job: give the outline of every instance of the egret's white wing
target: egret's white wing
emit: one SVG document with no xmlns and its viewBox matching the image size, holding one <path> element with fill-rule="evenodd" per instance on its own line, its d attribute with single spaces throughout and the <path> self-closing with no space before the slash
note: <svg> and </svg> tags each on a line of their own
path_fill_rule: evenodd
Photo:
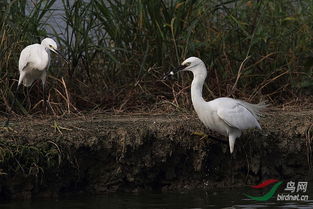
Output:
<svg viewBox="0 0 313 209">
<path fill-rule="evenodd" d="M 230 126 L 233 127 L 237 128 L 241 130 L 247 129 L 249 128 L 253 128 L 258 127 L 256 128 L 262 129 L 261 128 L 257 120 L 251 112 L 239 103 L 236 104 L 231 107 L 219 107 L 217 111 L 217 115 L 226 123 Z"/>
<path fill-rule="evenodd" d="M 24 48 L 21 53 L 19 59 L 19 70 L 20 72 L 24 70 L 27 66 L 28 65 L 29 65 L 31 53 L 31 48 L 33 47 L 29 46 L 25 48 Z"/>
<path fill-rule="evenodd" d="M 40 44 L 33 44 L 24 48 L 21 53 L 19 59 L 19 70 L 20 72 L 26 69 L 28 65 L 32 64 L 33 65 L 36 63 L 41 63 L 42 47 Z"/>
</svg>

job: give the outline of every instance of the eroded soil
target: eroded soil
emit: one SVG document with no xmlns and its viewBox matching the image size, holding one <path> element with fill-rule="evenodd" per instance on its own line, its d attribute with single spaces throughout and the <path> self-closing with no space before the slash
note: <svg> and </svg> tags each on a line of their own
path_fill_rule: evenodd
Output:
<svg viewBox="0 0 313 209">
<path fill-rule="evenodd" d="M 117 191 L 166 190 L 179 190 L 239 186 L 258 183 L 262 180 L 272 178 L 291 180 L 312 180 L 312 167 L 313 111 L 287 112 L 278 110 L 269 112 L 261 121 L 263 130 L 248 130 L 236 142 L 234 155 L 230 157 L 228 144 L 201 136 L 194 132 L 204 132 L 219 138 L 225 138 L 205 129 L 195 115 L 147 115 L 139 114 L 117 115 L 100 114 L 67 116 L 60 118 L 25 118 L 13 119 L 9 130 L 4 128 L 0 128 L 0 195 L 3 199 L 10 198 L 21 198 L 26 199 L 38 196 L 52 197 L 67 193 L 86 192 L 96 194 Z"/>
</svg>

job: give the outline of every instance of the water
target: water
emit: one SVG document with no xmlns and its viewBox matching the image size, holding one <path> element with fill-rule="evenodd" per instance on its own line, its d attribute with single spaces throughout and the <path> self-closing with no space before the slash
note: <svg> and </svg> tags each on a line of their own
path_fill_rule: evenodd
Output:
<svg viewBox="0 0 313 209">
<path fill-rule="evenodd" d="M 147 209 L 145 208 L 154 209 L 181 209 L 179 208 L 188 209 L 222 208 L 303 208 L 301 209 L 309 208 L 313 208 L 313 201 L 300 202 L 280 201 L 275 201 L 275 200 L 263 202 L 257 202 L 246 198 L 243 194 L 246 190 L 235 190 L 212 192 L 198 191 L 182 193 L 173 192 L 159 193 L 150 192 L 140 193 L 115 193 L 98 196 L 84 196 L 52 200 L 45 200 L 17 201 L 13 201 L 4 203 L 0 203 L 0 208 L 3 209 L 88 209 L 99 209 L 103 208 L 108 209 Z"/>
</svg>

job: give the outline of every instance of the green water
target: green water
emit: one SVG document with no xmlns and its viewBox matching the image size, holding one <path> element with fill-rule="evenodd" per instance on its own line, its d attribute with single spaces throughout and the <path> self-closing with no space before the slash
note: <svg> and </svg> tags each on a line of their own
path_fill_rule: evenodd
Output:
<svg viewBox="0 0 313 209">
<path fill-rule="evenodd" d="M 0 203 L 0 208 L 3 209 L 98 209 L 102 208 L 109 209 L 170 209 L 179 209 L 177 208 L 192 209 L 219 208 L 304 208 L 313 208 L 313 201 L 300 202 L 284 201 L 278 201 L 272 200 L 264 202 L 258 202 L 248 199 L 243 195 L 244 191 L 242 190 L 232 190 L 228 191 L 208 192 L 193 192 L 179 193 L 175 192 L 157 193 L 150 192 L 142 193 L 116 193 L 97 196 L 83 196 L 67 198 L 63 198 L 54 200 L 40 200 L 40 199 L 28 201 L 13 201 Z"/>
</svg>

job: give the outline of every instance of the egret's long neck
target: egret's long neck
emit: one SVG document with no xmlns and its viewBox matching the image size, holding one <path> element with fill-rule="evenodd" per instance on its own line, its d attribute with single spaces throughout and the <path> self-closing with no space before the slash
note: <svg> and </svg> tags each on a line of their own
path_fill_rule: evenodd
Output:
<svg viewBox="0 0 313 209">
<path fill-rule="evenodd" d="M 202 96 L 202 93 L 203 85 L 207 75 L 207 71 L 205 65 L 203 64 L 201 64 L 196 67 L 200 69 L 196 69 L 195 71 L 194 76 L 191 86 L 191 94 L 193 105 L 197 112 L 197 107 L 202 104 L 206 102 L 205 101 Z"/>
<path fill-rule="evenodd" d="M 49 48 L 44 46 L 45 47 L 45 51 L 49 54 L 47 55 L 50 56 L 50 49 Z"/>
<path fill-rule="evenodd" d="M 44 39 L 41 43 L 41 45 L 45 50 L 48 54 L 50 57 L 50 49 L 48 47 L 47 43 L 44 42 Z"/>
</svg>

